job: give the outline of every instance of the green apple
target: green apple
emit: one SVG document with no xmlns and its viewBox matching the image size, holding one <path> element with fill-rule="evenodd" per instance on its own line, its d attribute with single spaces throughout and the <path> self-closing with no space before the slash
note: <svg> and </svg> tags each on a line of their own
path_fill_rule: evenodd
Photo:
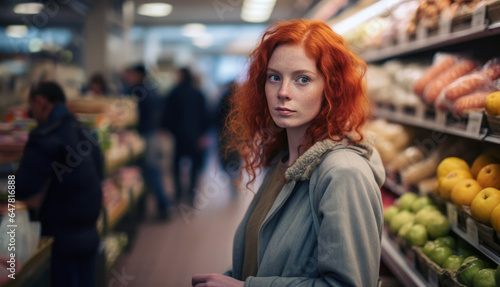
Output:
<svg viewBox="0 0 500 287">
<path fill-rule="evenodd" d="M 425 226 L 426 226 L 429 236 L 429 237 L 434 238 L 440 237 L 444 236 L 448 234 L 451 226 L 449 221 L 445 216 L 441 215 L 436 217 L 432 220 L 429 220 Z"/>
<path fill-rule="evenodd" d="M 391 231 L 396 233 L 404 224 L 408 222 L 412 222 L 414 219 L 415 215 L 407 210 L 403 210 L 394 216 L 391 220 L 389 224 L 389 227 Z"/>
<path fill-rule="evenodd" d="M 498 265 L 495 273 L 495 280 L 497 284 L 497 286 L 500 285 L 500 265 Z"/>
<path fill-rule="evenodd" d="M 473 277 L 473 286 L 476 287 L 495 287 L 497 286 L 495 282 L 495 270 L 490 268 L 485 268 L 480 270 L 479 270 L 477 274 Z"/>
<path fill-rule="evenodd" d="M 414 193 L 410 192 L 406 192 L 408 193 L 405 193 L 399 198 L 398 203 L 399 208 L 402 209 L 410 210 L 412 205 L 414 201 L 418 199 L 418 196 Z"/>
<path fill-rule="evenodd" d="M 430 252 L 437 246 L 444 246 L 444 244 L 442 243 L 438 243 L 434 241 L 429 241 L 427 242 L 426 242 L 422 249 L 423 253 L 428 257 L 430 258 Z"/>
<path fill-rule="evenodd" d="M 406 222 L 398 231 L 398 236 L 405 238 L 405 236 L 410 229 L 413 225 L 413 221 L 409 221 L 411 222 Z"/>
<path fill-rule="evenodd" d="M 422 224 L 426 225 L 426 223 L 430 221 L 434 218 L 438 216 L 442 216 L 441 212 L 438 210 L 432 207 L 428 206 L 426 206 L 416 213 L 415 218 L 415 223 L 418 224 Z"/>
<path fill-rule="evenodd" d="M 476 260 L 480 260 L 479 259 L 477 256 L 473 255 L 466 257 L 464 260 L 463 264 Z"/>
<path fill-rule="evenodd" d="M 471 287 L 473 286 L 473 282 L 474 276 L 476 276 L 480 270 L 486 268 L 487 266 L 486 262 L 483 261 L 479 259 L 469 259 L 469 261 L 466 257 L 466 259 L 462 265 L 457 271 L 456 275 L 459 282 L 467 286 Z"/>
<path fill-rule="evenodd" d="M 426 197 L 420 197 L 414 201 L 411 207 L 411 212 L 412 210 L 415 214 L 416 213 L 422 209 L 424 207 L 432 204 L 432 200 L 430 198 Z"/>
<path fill-rule="evenodd" d="M 413 246 L 413 245 L 418 246 L 423 246 L 428 240 L 427 230 L 426 229 L 424 225 L 420 224 L 414 224 L 407 232 L 405 238 L 408 243 Z"/>
<path fill-rule="evenodd" d="M 447 246 L 442 245 L 444 246 L 437 246 L 432 250 L 430 251 L 429 258 L 433 261 L 440 266 L 442 266 L 442 265 L 449 256 L 453 255 L 453 253 L 451 249 Z"/>
<path fill-rule="evenodd" d="M 440 237 L 435 240 L 436 243 L 442 243 L 447 246 L 454 250 L 456 249 L 456 243 L 455 239 L 451 236 L 443 236 L 445 237 Z"/>
<path fill-rule="evenodd" d="M 395 215 L 400 212 L 399 208 L 393 205 L 391 206 L 389 206 L 384 212 L 384 220 L 388 222 L 390 222 L 390 221 L 394 215 Z"/>
<path fill-rule="evenodd" d="M 464 258 L 458 255 L 450 255 L 444 262 L 442 267 L 446 269 L 457 270 L 459 269 L 462 264 L 464 260 Z"/>
</svg>

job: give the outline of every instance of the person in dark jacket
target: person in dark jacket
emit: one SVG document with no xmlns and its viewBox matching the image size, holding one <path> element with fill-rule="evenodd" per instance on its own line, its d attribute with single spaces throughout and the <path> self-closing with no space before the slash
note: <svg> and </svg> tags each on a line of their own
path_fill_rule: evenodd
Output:
<svg viewBox="0 0 500 287">
<path fill-rule="evenodd" d="M 37 127 L 31 131 L 16 176 L 16 199 L 25 199 L 35 195 L 45 194 L 38 215 L 41 224 L 42 236 L 54 237 L 52 249 L 52 286 L 95 286 L 95 268 L 99 239 L 96 223 L 100 211 L 102 199 L 101 183 L 103 176 L 103 161 L 98 142 L 84 126 L 69 111 L 65 105 L 65 96 L 59 85 L 53 82 L 42 82 L 31 89 L 29 97 L 29 107 L 31 113 L 38 123 Z"/>
<path fill-rule="evenodd" d="M 227 89 L 223 92 L 216 116 L 216 123 L 218 127 L 219 133 L 218 149 L 219 153 L 220 161 L 223 171 L 227 173 L 231 180 L 231 198 L 233 199 L 237 198 L 238 192 L 237 184 L 239 176 L 239 170 L 241 158 L 239 153 L 237 150 L 228 152 L 227 146 L 231 139 L 231 132 L 226 129 L 226 121 L 229 115 L 231 107 L 231 98 L 236 91 L 237 85 L 235 81 L 231 81 L 227 86 Z"/>
<path fill-rule="evenodd" d="M 176 201 L 179 202 L 182 198 L 184 193 L 181 182 L 181 160 L 186 157 L 191 161 L 190 178 L 188 192 L 189 202 L 193 204 L 195 194 L 195 190 L 203 162 L 204 142 L 204 135 L 208 127 L 209 121 L 206 109 L 206 104 L 204 96 L 193 84 L 193 76 L 188 68 L 181 68 L 179 71 L 179 82 L 168 95 L 164 109 L 162 121 L 162 128 L 171 132 L 175 138 L 175 143 L 174 174 L 176 189 Z"/>
<path fill-rule="evenodd" d="M 146 70 L 143 65 L 137 65 L 126 69 L 124 76 L 125 83 L 128 87 L 128 94 L 134 97 L 138 105 L 138 113 L 139 117 L 137 129 L 138 133 L 146 140 L 146 149 L 144 157 L 139 162 L 141 167 L 143 176 L 148 187 L 155 194 L 158 211 L 158 219 L 163 220 L 168 220 L 170 213 L 170 201 L 165 192 L 164 184 L 162 178 L 162 172 L 158 160 L 158 154 L 160 153 L 154 143 L 155 138 L 159 125 L 159 114 L 160 110 L 159 106 L 160 100 L 153 85 L 145 85 Z"/>
</svg>

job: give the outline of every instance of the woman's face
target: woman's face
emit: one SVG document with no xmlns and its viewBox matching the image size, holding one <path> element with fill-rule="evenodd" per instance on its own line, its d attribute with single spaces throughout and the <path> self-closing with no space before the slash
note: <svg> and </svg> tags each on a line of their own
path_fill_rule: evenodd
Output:
<svg viewBox="0 0 500 287">
<path fill-rule="evenodd" d="M 287 129 L 287 134 L 294 133 L 302 137 L 310 123 L 318 114 L 322 104 L 325 79 L 321 72 L 317 69 L 315 60 L 307 56 L 301 45 L 295 45 L 285 44 L 277 47 L 273 53 L 268 64 L 265 91 L 269 109 L 272 117 L 277 126 Z"/>
</svg>

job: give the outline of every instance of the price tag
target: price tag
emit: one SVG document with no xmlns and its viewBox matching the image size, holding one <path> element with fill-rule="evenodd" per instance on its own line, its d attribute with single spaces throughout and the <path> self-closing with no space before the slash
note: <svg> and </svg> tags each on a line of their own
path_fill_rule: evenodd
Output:
<svg viewBox="0 0 500 287">
<path fill-rule="evenodd" d="M 486 7 L 487 6 L 483 5 L 474 10 L 473 14 L 472 15 L 472 21 L 471 25 L 474 27 L 477 26 L 481 26 L 485 24 L 486 16 Z"/>
<path fill-rule="evenodd" d="M 428 33 L 427 28 L 426 28 L 422 25 L 418 25 L 417 28 L 416 35 L 417 41 L 421 41 L 427 39 L 427 35 Z"/>
<path fill-rule="evenodd" d="M 468 116 L 468 120 L 466 129 L 467 133 L 471 133 L 470 134 L 475 136 L 479 136 L 481 130 L 481 126 L 483 117 L 483 113 L 477 112 L 470 112 Z"/>
<path fill-rule="evenodd" d="M 438 275 L 435 271 L 434 269 L 430 268 L 428 270 L 428 278 L 429 286 L 435 287 L 439 287 L 439 279 Z"/>
<path fill-rule="evenodd" d="M 451 19 L 445 19 L 445 17 L 441 17 L 439 24 L 439 28 L 438 33 L 440 35 L 447 35 L 451 33 L 452 22 Z"/>
<path fill-rule="evenodd" d="M 416 269 L 416 265 L 415 252 L 412 250 L 407 250 L 406 255 L 406 257 L 407 261 L 412 268 Z"/>
<path fill-rule="evenodd" d="M 452 227 L 457 228 L 458 226 L 458 220 L 457 209 L 454 204 L 448 202 L 447 204 L 446 202 L 448 220 L 449 220 Z"/>
<path fill-rule="evenodd" d="M 425 116 L 425 111 L 426 109 L 424 104 L 422 103 L 418 103 L 416 107 L 416 115 L 415 115 L 418 120 L 424 120 Z"/>
<path fill-rule="evenodd" d="M 436 111 L 436 123 L 444 127 L 446 123 L 446 120 L 447 116 L 446 112 L 440 111 Z"/>
<path fill-rule="evenodd" d="M 400 30 L 398 34 L 398 44 L 401 45 L 405 45 L 409 42 L 409 38 L 407 34 L 406 35 L 406 31 L 402 30 Z"/>
<path fill-rule="evenodd" d="M 476 223 L 470 218 L 467 218 L 466 222 L 467 228 L 467 236 L 471 242 L 477 246 L 479 245 L 479 241 L 478 230 Z"/>
</svg>

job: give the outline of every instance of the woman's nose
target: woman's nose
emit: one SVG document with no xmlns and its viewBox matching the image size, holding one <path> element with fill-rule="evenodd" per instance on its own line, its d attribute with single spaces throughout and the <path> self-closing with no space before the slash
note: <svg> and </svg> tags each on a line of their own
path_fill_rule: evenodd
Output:
<svg viewBox="0 0 500 287">
<path fill-rule="evenodd" d="M 281 100 L 288 100 L 290 99 L 289 88 L 289 83 L 285 81 L 283 81 L 281 86 L 278 92 L 278 98 Z"/>
</svg>

